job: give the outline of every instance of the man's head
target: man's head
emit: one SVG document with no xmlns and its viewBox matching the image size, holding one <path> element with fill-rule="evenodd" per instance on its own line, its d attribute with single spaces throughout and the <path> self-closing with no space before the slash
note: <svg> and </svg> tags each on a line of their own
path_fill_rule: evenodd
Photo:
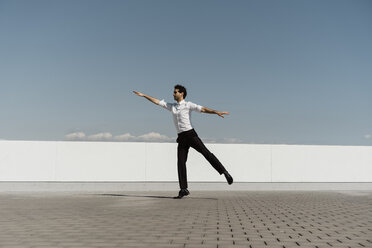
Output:
<svg viewBox="0 0 372 248">
<path fill-rule="evenodd" d="M 174 100 L 179 101 L 180 101 L 186 98 L 187 94 L 187 91 L 185 87 L 181 85 L 175 85 L 174 90 L 173 97 L 174 95 Z"/>
</svg>

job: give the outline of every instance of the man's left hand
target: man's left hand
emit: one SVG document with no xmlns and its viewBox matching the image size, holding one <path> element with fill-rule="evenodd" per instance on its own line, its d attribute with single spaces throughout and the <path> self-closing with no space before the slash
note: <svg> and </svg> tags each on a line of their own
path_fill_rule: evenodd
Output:
<svg viewBox="0 0 372 248">
<path fill-rule="evenodd" d="M 218 115 L 223 118 L 225 117 L 222 115 L 229 115 L 229 112 L 217 112 L 217 116 Z"/>
</svg>

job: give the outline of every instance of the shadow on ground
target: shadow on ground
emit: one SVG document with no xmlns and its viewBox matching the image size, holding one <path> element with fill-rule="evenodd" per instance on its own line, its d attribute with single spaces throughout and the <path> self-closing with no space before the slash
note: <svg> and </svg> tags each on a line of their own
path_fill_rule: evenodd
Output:
<svg viewBox="0 0 372 248">
<path fill-rule="evenodd" d="M 174 197 L 172 196 L 163 196 L 145 195 L 137 195 L 119 194 L 98 194 L 101 195 L 106 196 L 123 197 L 131 197 L 150 198 L 167 199 L 174 199 Z M 193 197 L 187 196 L 181 199 L 195 199 L 214 200 L 218 200 L 217 198 L 213 198 L 197 197 Z"/>
</svg>

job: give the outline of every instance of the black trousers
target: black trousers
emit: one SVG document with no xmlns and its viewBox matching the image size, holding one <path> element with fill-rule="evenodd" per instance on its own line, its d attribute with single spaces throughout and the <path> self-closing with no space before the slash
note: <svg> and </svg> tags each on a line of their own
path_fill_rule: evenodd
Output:
<svg viewBox="0 0 372 248">
<path fill-rule="evenodd" d="M 178 161 L 178 172 L 179 184 L 181 189 L 187 189 L 188 185 L 187 182 L 187 178 L 186 163 L 189 150 L 190 146 L 196 150 L 203 155 L 214 168 L 221 174 L 226 170 L 219 160 L 215 156 L 215 155 L 208 150 L 198 136 L 194 129 L 178 134 L 178 139 L 177 137 L 178 149 L 177 155 Z"/>
</svg>

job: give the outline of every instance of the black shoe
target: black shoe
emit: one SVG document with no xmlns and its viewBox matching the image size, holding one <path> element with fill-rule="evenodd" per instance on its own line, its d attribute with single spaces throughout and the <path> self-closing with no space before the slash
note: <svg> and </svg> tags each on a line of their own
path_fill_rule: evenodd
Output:
<svg viewBox="0 0 372 248">
<path fill-rule="evenodd" d="M 185 196 L 186 196 L 190 194 L 188 190 L 186 189 L 182 189 L 179 191 L 179 195 L 173 198 L 176 199 L 180 199 L 184 197 Z"/>
<path fill-rule="evenodd" d="M 231 175 L 226 171 L 222 174 L 224 174 L 227 181 L 230 186 L 233 182 L 233 179 Z"/>
</svg>

